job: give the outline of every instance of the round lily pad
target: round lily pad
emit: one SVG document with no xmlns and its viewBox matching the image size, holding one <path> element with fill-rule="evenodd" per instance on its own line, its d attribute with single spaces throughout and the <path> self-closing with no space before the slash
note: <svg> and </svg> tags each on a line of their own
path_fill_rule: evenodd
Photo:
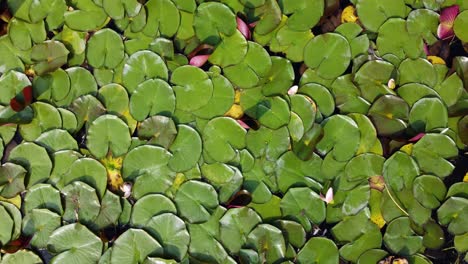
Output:
<svg viewBox="0 0 468 264">
<path fill-rule="evenodd" d="M 119 236 L 114 243 L 110 260 L 110 264 L 127 263 L 142 263 L 148 255 L 162 254 L 163 250 L 160 244 L 156 240 L 143 230 L 139 229 L 129 229 Z"/>
<path fill-rule="evenodd" d="M 78 223 L 68 224 L 55 230 L 51 235 L 48 241 L 47 247 L 49 251 L 57 254 L 51 261 L 54 263 L 68 263 L 72 262 L 89 263 L 96 263 L 99 259 L 102 253 L 103 246 L 103 242 L 88 229 L 84 226 Z"/>
<path fill-rule="evenodd" d="M 343 74 L 348 67 L 351 57 L 351 49 L 347 40 L 341 35 L 334 33 L 325 33 L 313 38 L 306 46 L 304 50 L 304 60 L 307 66 L 313 69 L 316 69 L 318 74 L 322 77 L 328 79 L 333 79 Z M 317 54 L 321 54 L 321 56 L 317 56 Z"/>
<path fill-rule="evenodd" d="M 326 238 L 320 237 L 316 237 L 309 239 L 302 249 L 299 252 L 297 256 L 298 263 L 328 264 L 337 263 L 339 260 L 339 256 L 338 249 L 334 242 Z"/>
<path fill-rule="evenodd" d="M 468 42 L 468 32 L 466 28 L 468 27 L 468 10 L 467 12 L 466 10 L 457 15 L 457 16 L 454 22 L 453 28 L 456 36 L 461 40 L 464 42 Z"/>
<path fill-rule="evenodd" d="M 145 81 L 138 85 L 131 97 L 129 107 L 131 115 L 138 121 L 143 121 L 147 116 L 162 115 L 170 116 L 175 111 L 176 99 L 173 91 L 169 84 L 162 80 L 158 79 L 151 79 Z M 153 100 L 148 100 L 149 97 Z"/>
<path fill-rule="evenodd" d="M 191 111 L 199 109 L 207 104 L 212 96 L 213 92 L 213 85 L 207 73 L 197 67 L 186 65 L 187 66 L 182 66 L 173 71 L 171 78 L 171 83 L 177 86 L 173 87 L 177 100 L 176 101 L 176 108 L 185 111 Z"/>
<path fill-rule="evenodd" d="M 384 243 L 390 250 L 396 254 L 411 255 L 419 251 L 422 247 L 422 237 L 417 235 L 410 227 L 410 222 L 409 218 L 405 217 L 401 217 L 392 221 L 388 226 L 386 232 L 384 236 Z"/>
<path fill-rule="evenodd" d="M 113 156 L 121 156 L 127 152 L 131 142 L 130 132 L 128 126 L 119 117 L 112 115 L 104 115 L 97 118 L 90 126 L 88 130 L 87 140 L 87 144 L 90 151 L 96 158 L 103 158 L 110 152 L 112 152 Z"/>
<path fill-rule="evenodd" d="M 216 208 L 218 204 L 218 200 L 217 193 L 211 185 L 202 182 L 196 181 L 189 181 L 181 185 L 176 194 L 174 199 L 177 206 L 180 211 L 180 215 L 186 219 L 190 223 L 199 223 L 208 221 L 211 212 Z"/>
<path fill-rule="evenodd" d="M 232 12 L 227 6 L 220 3 L 213 2 L 201 3 L 197 8 L 196 14 L 194 18 L 193 24 L 197 37 L 203 42 L 209 44 L 214 45 L 218 44 L 221 40 L 221 35 L 229 36 L 235 33 L 237 26 L 235 16 Z"/>
<path fill-rule="evenodd" d="M 122 39 L 119 34 L 114 31 L 110 29 L 102 29 L 93 34 L 91 38 L 87 41 L 87 51 L 86 55 L 88 63 L 92 66 L 96 68 L 102 68 L 104 67 L 110 69 L 117 67 L 124 57 L 124 47 Z"/>
</svg>

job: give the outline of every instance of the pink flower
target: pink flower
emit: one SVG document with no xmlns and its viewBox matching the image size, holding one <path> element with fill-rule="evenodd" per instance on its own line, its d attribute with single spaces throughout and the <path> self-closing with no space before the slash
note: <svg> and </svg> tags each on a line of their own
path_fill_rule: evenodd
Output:
<svg viewBox="0 0 468 264">
<path fill-rule="evenodd" d="M 247 40 L 250 39 L 251 35 L 250 29 L 248 25 L 241 19 L 238 17 L 236 18 L 237 24 L 237 28 Z"/>
<path fill-rule="evenodd" d="M 331 186 L 327 191 L 326 196 L 325 194 L 325 198 L 321 193 L 320 195 L 320 199 L 326 203 L 329 204 L 333 204 L 334 202 L 333 198 L 334 198 L 333 190 Z"/>
<path fill-rule="evenodd" d="M 189 64 L 193 66 L 200 67 L 204 65 L 208 59 L 209 59 L 210 55 L 194 55 L 190 60 Z"/>
<path fill-rule="evenodd" d="M 439 18 L 440 22 L 439 27 L 438 25 L 437 36 L 441 39 L 447 39 L 453 37 L 454 35 L 453 27 L 455 18 L 456 18 L 459 12 L 459 6 L 457 5 L 453 5 L 442 10 Z"/>
</svg>

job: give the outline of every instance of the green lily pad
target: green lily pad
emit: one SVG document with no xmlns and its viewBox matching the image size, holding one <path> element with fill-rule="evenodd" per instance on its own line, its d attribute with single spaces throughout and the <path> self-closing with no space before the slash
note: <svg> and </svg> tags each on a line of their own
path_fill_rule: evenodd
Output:
<svg viewBox="0 0 468 264">
<path fill-rule="evenodd" d="M 359 258 L 357 263 L 360 264 L 370 264 L 379 263 L 377 262 L 385 258 L 388 254 L 385 250 L 379 249 L 370 249 L 362 254 Z"/>
<path fill-rule="evenodd" d="M 257 8 L 258 14 L 261 18 L 255 26 L 254 33 L 258 36 L 254 36 L 257 43 L 260 43 L 257 37 L 261 35 L 267 35 L 270 33 L 275 32 L 274 30 L 280 28 L 280 23 L 285 24 L 287 16 L 283 16 L 278 2 L 271 0 L 266 0 L 264 6 Z"/>
<path fill-rule="evenodd" d="M 396 254 L 410 255 L 414 254 L 419 251 L 422 247 L 422 237 L 417 235 L 410 227 L 410 222 L 409 218 L 405 217 L 401 217 L 396 219 L 389 223 L 384 236 L 384 242 L 387 247 L 392 252 Z"/>
<path fill-rule="evenodd" d="M 390 158 L 385 161 L 383 169 L 383 176 L 385 177 L 385 181 L 388 186 L 389 187 L 396 192 L 400 191 L 404 188 L 412 188 L 414 179 L 420 174 L 419 167 L 415 160 L 404 152 L 396 151 Z"/>
<path fill-rule="evenodd" d="M 417 59 L 406 59 L 401 62 L 398 69 L 400 74 L 399 77 L 399 84 L 402 85 L 409 83 L 418 83 L 426 85 L 430 87 L 434 87 L 437 81 L 437 77 L 435 69 L 433 65 L 428 61 L 424 59 L 419 58 Z"/>
<path fill-rule="evenodd" d="M 61 202 L 60 192 L 49 184 L 36 184 L 28 190 L 24 198 L 24 202 L 23 211 L 25 214 L 29 214 L 33 209 L 47 209 L 60 215 L 63 215 L 62 200 Z"/>
<path fill-rule="evenodd" d="M 408 16 L 407 21 L 407 26 L 409 34 L 415 34 L 420 35 L 430 46 L 437 41 L 437 30 L 439 22 L 439 14 L 431 10 L 425 9 L 416 9 L 411 12 Z"/>
<path fill-rule="evenodd" d="M 62 124 L 61 116 L 57 108 L 53 107 L 52 105 L 40 102 L 36 102 L 31 105 L 34 112 L 34 118 L 30 123 L 21 125 L 19 127 L 20 132 L 23 138 L 28 141 L 34 141 L 44 132 L 51 129 L 60 128 Z"/>
<path fill-rule="evenodd" d="M 422 84 L 416 83 L 409 83 L 399 87 L 397 91 L 399 97 L 400 97 L 405 100 L 407 104 L 411 107 L 419 100 L 423 98 L 424 97 L 437 97 L 439 96 L 437 92 L 433 89 L 430 87 Z"/>
<path fill-rule="evenodd" d="M 166 37 L 171 37 L 175 35 L 179 27 L 180 21 L 180 15 L 179 11 L 173 1 L 169 0 L 149 0 L 145 5 L 147 12 L 147 22 L 143 30 L 144 34 L 150 37 L 156 36 L 160 34 Z"/>
<path fill-rule="evenodd" d="M 65 174 L 67 174 L 69 169 L 73 162 L 74 162 L 81 157 L 81 154 L 75 151 L 69 150 L 65 150 L 63 151 L 59 151 L 52 154 L 52 157 L 54 161 L 54 167 L 48 180 L 48 182 L 54 185 L 55 186 L 63 187 L 64 186 L 57 183 L 61 182 Z"/>
<path fill-rule="evenodd" d="M 181 110 L 190 112 L 199 109 L 207 104 L 211 99 L 213 92 L 213 85 L 207 73 L 196 67 L 187 65 L 176 68 L 171 76 L 171 83 L 177 86 L 173 87 L 177 100 L 176 101 L 176 108 Z"/>
<path fill-rule="evenodd" d="M 87 224 L 93 223 L 100 211 L 100 202 L 98 197 L 94 188 L 83 182 L 75 181 L 64 187 L 62 191 L 65 197 L 65 211 L 63 215 L 63 220 L 69 222 L 79 222 Z"/>
<path fill-rule="evenodd" d="M 335 110 L 335 101 L 332 94 L 330 92 L 325 86 L 315 83 L 309 83 L 304 85 L 299 88 L 298 93 L 308 95 L 316 103 L 321 114 L 326 117 L 330 116 Z"/>
<path fill-rule="evenodd" d="M 112 248 L 110 264 L 127 263 L 131 264 L 143 263 L 145 260 L 148 255 L 163 254 L 163 249 L 159 243 L 145 231 L 140 229 L 128 229 L 116 239 Z"/>
<path fill-rule="evenodd" d="M 334 158 L 339 161 L 346 161 L 353 158 L 359 146 L 359 141 L 360 135 L 359 130 L 355 122 L 349 117 L 341 115 L 334 115 L 324 121 L 322 125 L 324 128 L 324 136 L 321 141 L 319 141 L 316 147 L 320 154 L 324 155 L 329 152 L 332 151 Z"/>
<path fill-rule="evenodd" d="M 366 153 L 357 156 L 351 159 L 347 164 L 345 168 L 345 175 L 349 181 L 353 181 L 366 180 L 371 177 L 374 176 L 382 175 L 383 169 L 383 165 L 385 160 L 382 156 L 371 153 Z"/>
<path fill-rule="evenodd" d="M 44 22 L 40 21 L 36 23 L 31 24 L 14 18 L 9 22 L 8 34 L 11 40 L 13 45 L 21 50 L 27 50 L 31 48 L 35 43 L 39 43 L 43 42 L 46 38 L 46 32 Z"/>
<path fill-rule="evenodd" d="M 180 212 L 180 215 L 186 219 L 190 223 L 200 223 L 208 221 L 211 213 L 218 205 L 218 200 L 217 193 L 211 185 L 202 182 L 196 181 L 188 181 L 181 185 L 176 194 L 174 199 L 177 206 Z"/>
<path fill-rule="evenodd" d="M 376 225 L 368 223 L 373 228 L 369 228 L 369 230 L 358 238 L 358 239 L 341 247 L 339 251 L 341 256 L 345 259 L 350 261 L 357 262 L 360 256 L 365 252 L 371 249 L 377 248 L 381 247 L 382 241 L 382 235 L 380 231 Z"/>
<path fill-rule="evenodd" d="M 450 107 L 456 104 L 459 99 L 461 98 L 463 90 L 463 83 L 459 76 L 457 74 L 453 74 L 448 77 L 441 83 L 433 88 L 439 94 L 441 98 L 448 107 Z"/>
<path fill-rule="evenodd" d="M 256 228 L 252 230 L 248 236 L 247 246 L 252 248 L 256 250 L 262 257 L 261 258 L 264 262 L 272 263 L 280 259 L 284 258 L 286 251 L 286 245 L 281 230 L 271 225 L 267 224 L 259 224 Z"/>
<path fill-rule="evenodd" d="M 10 254 L 8 253 L 3 256 L 2 260 L 2 264 L 8 264 L 23 263 L 38 264 L 42 264 L 43 262 L 40 257 L 31 251 L 29 251 L 24 249 Z"/>
<path fill-rule="evenodd" d="M 208 3 L 203 3 L 198 6 L 193 22 L 193 26 L 195 30 L 196 35 L 201 42 L 209 44 L 214 45 L 218 44 L 221 40 L 221 35 L 230 36 L 235 33 L 237 26 L 235 16 L 229 8 L 225 5 L 220 3 L 212 2 L 206 2 Z"/>
<path fill-rule="evenodd" d="M 7 198 L 13 198 L 18 194 L 25 190 L 25 184 L 24 182 L 27 171 L 21 166 L 13 163 L 6 162 L 0 166 L 0 196 Z"/>
<path fill-rule="evenodd" d="M 96 263 L 99 259 L 102 253 L 103 246 L 103 242 L 84 226 L 78 223 L 66 225 L 55 230 L 51 235 L 48 241 L 47 248 L 51 253 L 58 254 L 50 260 L 54 263 L 68 263 L 72 262 L 87 263 Z"/>
<path fill-rule="evenodd" d="M 130 17 L 134 17 L 139 13 L 142 8 L 142 5 L 136 0 L 122 0 L 118 1 L 106 0 L 102 0 L 102 6 L 108 15 L 113 19 L 122 19 L 126 15 Z"/>
<path fill-rule="evenodd" d="M 446 188 L 443 182 L 440 178 L 434 176 L 428 175 L 423 175 L 416 178 L 413 184 L 413 192 L 415 197 L 421 204 L 427 208 L 432 209 L 438 208 L 445 197 L 446 192 Z"/>
<path fill-rule="evenodd" d="M 322 189 L 322 185 L 318 181 L 322 181 L 322 176 L 319 171 L 322 164 L 322 159 L 316 154 L 312 156 L 309 160 L 304 161 L 300 159 L 292 152 L 288 151 L 281 156 L 280 158 L 276 160 L 276 168 L 271 168 L 275 171 L 277 184 L 281 192 L 285 193 L 292 187 L 306 186 L 311 188 L 315 191 Z"/>
<path fill-rule="evenodd" d="M 179 172 L 186 171 L 194 167 L 197 163 L 201 155 L 202 151 L 202 141 L 198 132 L 194 129 L 188 126 L 183 125 L 179 125 L 177 137 L 171 145 L 169 149 L 173 154 L 172 158 L 170 159 L 168 164 L 170 168 L 174 171 Z"/>
<path fill-rule="evenodd" d="M 219 162 L 227 162 L 235 158 L 237 149 L 241 149 L 245 147 L 245 137 L 246 131 L 237 122 L 230 118 L 224 117 L 218 117 L 209 121 L 202 132 L 204 150 L 209 156 Z"/>
<path fill-rule="evenodd" d="M 159 215 L 165 213 L 177 213 L 177 210 L 173 202 L 168 198 L 160 194 L 151 194 L 143 197 L 136 202 L 133 207 L 131 218 L 131 225 L 137 227 L 144 227 L 153 216 Z M 157 207 L 153 206 L 156 204 L 158 205 Z"/>
<path fill-rule="evenodd" d="M 177 130 L 174 122 L 171 118 L 164 116 L 153 116 L 148 118 L 141 122 L 138 131 L 138 135 L 140 139 L 149 139 L 148 143 L 161 146 L 168 149 L 174 140 L 177 134 Z"/>
<path fill-rule="evenodd" d="M 414 59 L 419 57 L 423 52 L 423 41 L 421 37 L 417 35 L 411 34 L 408 32 L 406 20 L 399 18 L 390 18 L 380 27 L 378 31 L 379 33 L 377 39 L 377 47 L 381 55 L 392 54 L 396 56 L 400 59 L 403 59 L 407 57 Z M 395 2 L 403 2 L 401 0 Z"/>
<path fill-rule="evenodd" d="M 368 205 L 370 197 L 370 190 L 368 185 L 364 185 L 353 189 L 354 190 L 348 191 L 348 192 L 342 206 L 342 210 L 344 215 L 354 215 L 361 211 L 363 209 Z"/>
<path fill-rule="evenodd" d="M 214 163 L 212 164 L 205 164 L 201 167 L 201 171 L 204 178 L 211 184 L 216 188 L 219 194 L 219 201 L 222 203 L 226 203 L 239 190 L 243 182 L 243 177 L 241 172 L 237 168 L 229 166 L 225 164 L 219 163 Z"/>
<path fill-rule="evenodd" d="M 389 136 L 388 135 L 400 134 L 407 128 L 406 122 L 408 118 L 410 110 L 406 102 L 400 98 L 396 96 L 390 95 L 383 95 L 374 102 L 369 110 L 369 114 L 379 135 Z"/>
<path fill-rule="evenodd" d="M 176 99 L 173 91 L 169 84 L 162 80 L 158 79 L 151 79 L 143 82 L 137 86 L 130 99 L 130 112 L 135 119 L 142 122 L 147 116 L 162 115 L 170 116 L 174 112 L 176 104 Z M 148 98 L 152 98 L 152 100 L 148 100 Z"/>
<path fill-rule="evenodd" d="M 13 70 L 5 74 L 0 77 L 0 85 L 1 89 L 0 98 L 0 104 L 5 105 L 9 105 L 11 99 L 15 97 L 17 94 L 21 93 L 24 88 L 31 85 L 31 83 L 27 76 L 24 73 Z"/>
<path fill-rule="evenodd" d="M 302 188 L 290 188 L 283 198 L 280 205 L 284 217 L 291 217 L 295 219 L 300 222 L 306 231 L 311 231 L 311 224 L 315 224 L 318 225 L 325 220 L 326 210 L 324 202 L 320 200 L 319 195 L 310 189 L 302 187 Z"/>
<path fill-rule="evenodd" d="M 464 42 L 468 42 L 468 32 L 466 28 L 467 28 L 468 22 L 468 10 L 467 12 L 466 10 L 457 15 L 453 25 L 454 32 L 457 37 Z"/>
<path fill-rule="evenodd" d="M 43 42 L 32 47 L 31 55 L 31 59 L 35 62 L 34 69 L 38 75 L 42 75 L 46 73 L 55 71 L 62 66 L 67 63 L 67 57 L 69 53 L 68 49 L 61 42 L 52 40 L 47 40 Z"/>
<path fill-rule="evenodd" d="M 93 225 L 98 229 L 102 229 L 116 226 L 119 218 L 123 210 L 120 201 L 119 196 L 115 194 L 110 191 L 106 191 L 106 192 L 102 198 L 100 211 Z"/>
<path fill-rule="evenodd" d="M 359 0 L 356 6 L 356 10 L 360 20 L 365 27 L 371 31 L 377 32 L 382 24 L 390 18 L 393 17 L 398 17 L 405 18 L 407 13 L 406 12 L 405 0 L 400 0 L 389 2 L 383 2 L 376 0 Z"/>
<path fill-rule="evenodd" d="M 146 50 L 138 51 L 132 54 L 126 62 L 123 69 L 123 73 L 122 78 L 123 84 L 129 93 L 133 93 L 139 84 L 146 80 L 154 78 L 159 78 L 167 81 L 168 77 L 168 70 L 166 65 L 160 56 L 153 52 Z"/>
<path fill-rule="evenodd" d="M 15 51 L 20 51 L 12 44 L 10 39 L 8 35 L 3 35 L 5 36 L 0 37 L 0 73 L 4 74 L 11 70 L 22 71 L 24 71 L 24 65 L 22 61 L 18 56 L 17 52 Z"/>
<path fill-rule="evenodd" d="M 247 240 L 247 236 L 257 224 L 261 223 L 261 219 L 255 211 L 247 207 L 242 208 L 236 208 L 228 210 L 220 220 L 220 237 L 223 244 L 230 252 L 235 254 L 238 253 L 242 246 Z"/>
<path fill-rule="evenodd" d="M 130 146 L 131 141 L 131 137 L 129 129 L 125 122 L 116 116 L 112 115 L 104 115 L 99 117 L 91 123 L 90 127 L 88 128 L 87 143 L 88 148 L 93 155 L 98 158 L 103 158 L 110 152 L 117 157 L 125 154 Z"/>
<path fill-rule="evenodd" d="M 414 145 L 412 154 L 423 172 L 435 175 L 442 178 L 450 175 L 454 168 L 453 164 L 446 160 L 455 157 L 457 154 L 457 149 L 454 141 L 448 136 L 441 134 L 427 134 Z"/>
<path fill-rule="evenodd" d="M 105 25 L 108 18 L 103 8 L 96 4 L 92 1 L 76 1 L 74 6 L 76 10 L 66 12 L 64 13 L 65 24 L 70 28 L 79 31 L 90 31 L 95 30 Z"/>
<path fill-rule="evenodd" d="M 328 79 L 333 79 L 343 74 L 348 67 L 351 57 L 351 49 L 347 40 L 341 35 L 334 33 L 326 33 L 315 37 L 308 43 L 304 50 L 304 60 L 307 66 L 313 69 L 316 69 L 318 74 L 322 77 Z M 319 52 L 322 56 L 316 56 Z"/>
<path fill-rule="evenodd" d="M 87 51 L 86 55 L 88 63 L 92 66 L 96 68 L 102 68 L 104 67 L 110 69 L 117 67 L 124 57 L 124 47 L 123 42 L 120 36 L 116 32 L 109 29 L 102 29 L 93 34 L 91 38 L 87 41 Z"/>
<path fill-rule="evenodd" d="M 436 128 L 443 128 L 447 126 L 448 118 L 447 109 L 445 105 L 437 98 L 422 98 L 415 103 L 412 108 L 410 112 L 409 119 L 409 124 L 415 131 L 420 132 L 429 131 Z"/>
<path fill-rule="evenodd" d="M 27 236 L 32 236 L 31 245 L 36 248 L 46 248 L 48 240 L 51 235 L 55 230 L 61 226 L 61 217 L 57 214 L 47 209 L 33 209 L 24 217 L 23 222 L 22 232 Z"/>
<path fill-rule="evenodd" d="M 213 93 L 211 98 L 205 105 L 192 113 L 196 116 L 205 119 L 211 119 L 217 116 L 220 116 L 226 113 L 234 103 L 234 97 L 235 95 L 233 87 L 231 83 L 227 78 L 222 75 L 218 75 L 217 73 L 213 73 L 210 77 L 213 85 Z"/>
<path fill-rule="evenodd" d="M 34 143 L 24 142 L 19 145 L 12 150 L 9 156 L 9 161 L 17 163 L 27 169 L 28 173 L 26 177 L 26 187 L 28 188 L 38 183 L 46 181 L 50 174 L 52 169 L 52 162 L 46 150 L 42 147 Z"/>
<path fill-rule="evenodd" d="M 254 87 L 260 82 L 261 78 L 267 76 L 272 66 L 272 59 L 264 48 L 258 44 L 254 42 L 248 41 L 248 47 L 247 52 L 245 56 L 241 62 L 235 65 L 229 66 L 223 69 L 225 75 L 232 83 L 241 88 L 246 89 Z"/>
<path fill-rule="evenodd" d="M 308 240 L 308 242 L 304 246 L 299 252 L 297 256 L 298 263 L 328 264 L 337 263 L 339 259 L 339 255 L 337 246 L 330 240 L 326 238 L 320 237 L 315 237 Z"/>
<path fill-rule="evenodd" d="M 268 128 L 262 126 L 257 130 L 249 130 L 246 135 L 246 146 L 249 151 L 251 151 L 255 158 L 258 158 L 265 155 L 268 160 L 274 160 L 280 157 L 280 155 L 287 151 L 289 143 L 288 136 L 288 131 L 286 127 L 281 128 L 276 130 L 272 130 Z"/>
<path fill-rule="evenodd" d="M 46 74 L 42 76 L 37 76 L 34 80 L 33 91 L 35 99 L 36 97 L 38 100 L 55 101 L 60 101 L 64 99 L 69 94 L 70 90 L 70 80 L 68 74 L 62 69 L 58 69 L 51 73 Z"/>
<path fill-rule="evenodd" d="M 102 198 L 106 190 L 107 182 L 107 172 L 105 167 L 99 162 L 93 159 L 89 158 L 82 158 L 73 162 L 69 168 L 69 170 L 57 184 L 57 185 L 62 187 L 67 185 L 75 181 L 81 181 L 87 184 L 96 189 L 97 194 Z"/>
<path fill-rule="evenodd" d="M 290 14 L 288 21 L 288 25 L 292 30 L 299 31 L 304 30 L 308 30 L 317 24 L 324 12 L 324 1 L 308 1 L 299 3 L 293 0 L 284 0 L 279 3 L 284 13 L 286 14 Z"/>
<path fill-rule="evenodd" d="M 91 95 L 86 95 L 80 97 L 73 101 L 69 108 L 76 117 L 77 125 L 77 129 L 81 129 L 86 122 L 87 127 L 98 117 L 105 113 L 105 108 L 99 100 L 95 97 Z"/>
<path fill-rule="evenodd" d="M 277 129 L 288 124 L 290 119 L 290 111 L 288 103 L 282 97 L 278 96 L 264 97 L 261 93 L 261 89 L 250 89 L 242 91 L 241 100 L 241 106 L 244 110 L 246 114 L 253 118 L 258 120 L 260 124 L 271 129 Z"/>
<path fill-rule="evenodd" d="M 437 211 L 437 216 L 440 224 L 445 225 L 443 226 L 448 226 L 448 231 L 452 234 L 457 235 L 461 235 L 468 232 L 466 225 L 464 225 L 463 220 L 468 214 L 468 199 L 463 198 L 459 197 L 450 197 L 441 205 Z"/>
<path fill-rule="evenodd" d="M 168 188 L 172 186 L 176 173 L 170 170 L 168 166 L 168 162 L 172 156 L 168 151 L 160 147 L 148 145 L 142 145 L 144 146 L 139 146 L 131 150 L 127 153 L 123 162 L 122 176 L 125 181 L 134 180 L 134 184 L 132 194 L 136 199 L 138 199 L 149 193 L 164 193 Z"/>
<path fill-rule="evenodd" d="M 210 63 L 217 65 L 224 68 L 225 67 L 235 65 L 241 62 L 245 57 L 247 53 L 248 45 L 246 40 L 240 32 L 236 30 L 232 35 L 227 36 L 221 35 L 221 39 L 210 56 L 209 59 Z"/>
<path fill-rule="evenodd" d="M 54 152 L 62 150 L 78 150 L 78 145 L 75 139 L 71 136 L 69 132 L 61 129 L 54 129 L 41 134 L 35 141 L 35 142 L 47 148 L 49 151 Z"/>
<path fill-rule="evenodd" d="M 160 241 L 164 251 L 164 255 L 169 257 L 174 258 L 179 261 L 184 257 L 188 249 L 190 238 L 189 234 L 186 228 L 185 222 L 175 215 L 171 213 L 165 213 L 158 215 L 154 216 L 147 222 L 145 226 L 145 230 L 156 238 Z"/>
<path fill-rule="evenodd" d="M 377 60 L 372 60 L 363 64 L 356 73 L 354 77 L 354 83 L 356 83 L 360 90 L 363 98 L 372 103 L 378 96 L 386 94 L 393 94 L 394 92 L 389 89 L 387 85 L 388 81 L 392 78 L 394 74 L 395 68 L 391 63 L 385 61 Z"/>
</svg>

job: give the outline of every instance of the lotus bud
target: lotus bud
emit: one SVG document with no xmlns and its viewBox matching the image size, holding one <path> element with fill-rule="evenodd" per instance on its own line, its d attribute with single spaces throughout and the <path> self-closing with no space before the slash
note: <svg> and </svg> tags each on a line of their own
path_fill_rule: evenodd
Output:
<svg viewBox="0 0 468 264">
<path fill-rule="evenodd" d="M 292 95 L 296 94 L 298 90 L 298 86 L 296 85 L 293 86 L 289 89 L 287 93 L 289 94 L 287 95 Z"/>
<path fill-rule="evenodd" d="M 237 121 L 242 127 L 246 129 L 250 129 L 250 126 L 246 124 L 246 123 L 241 120 L 237 120 Z"/>
<path fill-rule="evenodd" d="M 326 203 L 327 204 L 334 204 L 334 196 L 332 187 L 330 187 L 327 191 L 326 195 L 324 197 L 321 193 L 320 195 L 320 199 Z"/>
<path fill-rule="evenodd" d="M 418 134 L 410 139 L 409 138 L 409 142 L 416 142 L 422 138 L 425 134 L 426 133 L 420 133 Z"/>
<path fill-rule="evenodd" d="M 250 29 L 249 27 L 241 18 L 237 17 L 236 19 L 237 23 L 237 28 L 247 40 L 250 39 L 251 35 Z"/>
<path fill-rule="evenodd" d="M 126 198 L 130 197 L 132 188 L 132 183 L 128 182 L 125 182 L 120 188 L 120 189 L 124 194 L 124 196 L 122 197 Z"/>
<path fill-rule="evenodd" d="M 210 55 L 197 55 L 193 57 L 190 60 L 189 64 L 193 66 L 200 67 L 204 65 L 208 59 L 209 59 Z"/>
<path fill-rule="evenodd" d="M 459 12 L 459 7 L 458 5 L 454 5 L 449 7 L 442 10 L 439 18 L 440 22 L 440 23 L 437 30 L 437 35 L 439 39 L 447 39 L 453 37 L 454 35 L 453 27 L 455 19 L 457 16 Z"/>
<path fill-rule="evenodd" d="M 388 88 L 393 90 L 393 88 L 394 90 L 396 86 L 395 81 L 392 77 L 388 82 L 387 84 Z"/>
</svg>

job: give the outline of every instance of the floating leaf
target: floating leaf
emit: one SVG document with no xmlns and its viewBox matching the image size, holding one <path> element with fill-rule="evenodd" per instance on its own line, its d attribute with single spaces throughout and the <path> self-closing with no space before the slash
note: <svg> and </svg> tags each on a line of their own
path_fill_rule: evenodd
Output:
<svg viewBox="0 0 468 264">
<path fill-rule="evenodd" d="M 247 245 L 255 249 L 262 257 L 263 261 L 271 263 L 275 261 L 284 257 L 286 252 L 286 247 L 284 239 L 280 230 L 277 228 L 268 224 L 259 224 L 256 228 L 252 230 L 248 236 Z"/>
<path fill-rule="evenodd" d="M 282 200 L 280 206 L 284 217 L 292 217 L 301 223 L 306 231 L 311 231 L 311 224 L 319 225 L 325 218 L 326 214 L 325 205 L 316 193 L 308 188 L 291 188 L 285 195 Z"/>
<path fill-rule="evenodd" d="M 113 115 L 104 115 L 95 119 L 88 129 L 87 144 L 90 151 L 96 158 L 103 158 L 110 152 L 117 157 L 122 155 L 127 152 L 131 142 L 130 133 L 127 125 L 119 118 Z"/>
<path fill-rule="evenodd" d="M 201 155 L 202 151 L 202 141 L 197 131 L 192 128 L 188 126 L 183 125 L 179 125 L 177 137 L 171 145 L 169 149 L 173 154 L 173 155 L 168 164 L 171 170 L 178 172 L 186 171 L 194 167 L 197 163 Z"/>
<path fill-rule="evenodd" d="M 411 229 L 410 224 L 409 218 L 405 217 L 400 217 L 390 222 L 387 228 L 386 232 L 384 236 L 384 243 L 390 250 L 396 254 L 411 255 L 419 251 L 422 247 L 422 237 L 415 234 L 415 232 Z"/>
<path fill-rule="evenodd" d="M 130 99 L 130 103 L 129 107 L 131 115 L 138 121 L 143 121 L 147 116 L 162 115 L 170 116 L 175 111 L 176 99 L 173 91 L 169 84 L 162 80 L 158 79 L 151 79 L 143 82 L 137 86 Z M 148 100 L 148 98 L 152 98 L 152 100 Z"/>
<path fill-rule="evenodd" d="M 123 42 L 121 38 L 116 32 L 109 29 L 102 29 L 93 34 L 91 38 L 87 41 L 87 51 L 86 55 L 88 63 L 92 66 L 96 68 L 101 68 L 105 67 L 111 69 L 117 67 L 124 57 L 124 47 Z"/>
<path fill-rule="evenodd" d="M 209 156 L 219 162 L 227 162 L 233 159 L 236 154 L 236 149 L 241 149 L 245 147 L 245 137 L 246 131 L 236 122 L 233 119 L 225 117 L 220 117 L 210 120 L 207 125 L 206 125 L 202 134 L 203 138 L 204 149 Z"/>
<path fill-rule="evenodd" d="M 330 240 L 326 238 L 319 237 L 315 237 L 308 240 L 308 241 L 304 246 L 299 252 L 297 256 L 298 263 L 330 264 L 338 262 L 339 258 L 338 249 L 336 245 Z"/>
<path fill-rule="evenodd" d="M 74 223 L 60 227 L 53 232 L 48 241 L 47 247 L 50 252 L 57 254 L 51 261 L 54 263 L 68 263 L 72 262 L 89 263 L 96 263 L 99 259 L 102 253 L 103 245 L 102 241 L 84 226 L 78 223 Z"/>
<path fill-rule="evenodd" d="M 313 38 L 306 46 L 304 52 L 304 60 L 307 66 L 313 69 L 316 69 L 318 74 L 322 77 L 328 79 L 332 79 L 337 77 L 344 73 L 350 63 L 351 51 L 348 41 L 340 35 L 335 33 L 326 33 Z M 317 52 L 321 52 L 322 56 L 316 56 Z"/>
<path fill-rule="evenodd" d="M 212 2 L 210 3 L 203 3 L 198 6 L 196 14 L 194 18 L 193 24 L 197 37 L 203 42 L 209 44 L 214 45 L 218 44 L 221 40 L 221 35 L 230 36 L 236 32 L 237 26 L 235 16 L 229 8 L 221 3 Z"/>
<path fill-rule="evenodd" d="M 161 57 L 153 52 L 147 50 L 134 52 L 125 63 L 122 76 L 123 84 L 129 93 L 133 93 L 139 84 L 146 80 L 154 78 L 159 78 L 164 80 L 168 80 L 168 72 L 167 67 Z"/>
<path fill-rule="evenodd" d="M 143 197 L 136 202 L 133 207 L 131 219 L 132 226 L 141 227 L 145 226 L 148 221 L 154 216 L 164 213 L 177 213 L 177 210 L 173 202 L 167 197 L 160 194 L 151 194 Z M 159 206 L 154 207 L 155 203 Z"/>
<path fill-rule="evenodd" d="M 199 223 L 208 221 L 211 212 L 217 207 L 218 203 L 217 193 L 211 185 L 202 182 L 196 181 L 189 181 L 181 185 L 176 194 L 174 199 L 177 206 L 180 211 L 180 215 L 186 219 L 191 223 Z"/>
<path fill-rule="evenodd" d="M 25 217 L 23 220 L 23 224 L 22 231 L 26 236 L 32 236 L 31 245 L 36 248 L 46 248 L 49 238 L 54 231 L 61 226 L 61 217 L 57 214 L 46 209 L 32 209 Z"/>
</svg>

